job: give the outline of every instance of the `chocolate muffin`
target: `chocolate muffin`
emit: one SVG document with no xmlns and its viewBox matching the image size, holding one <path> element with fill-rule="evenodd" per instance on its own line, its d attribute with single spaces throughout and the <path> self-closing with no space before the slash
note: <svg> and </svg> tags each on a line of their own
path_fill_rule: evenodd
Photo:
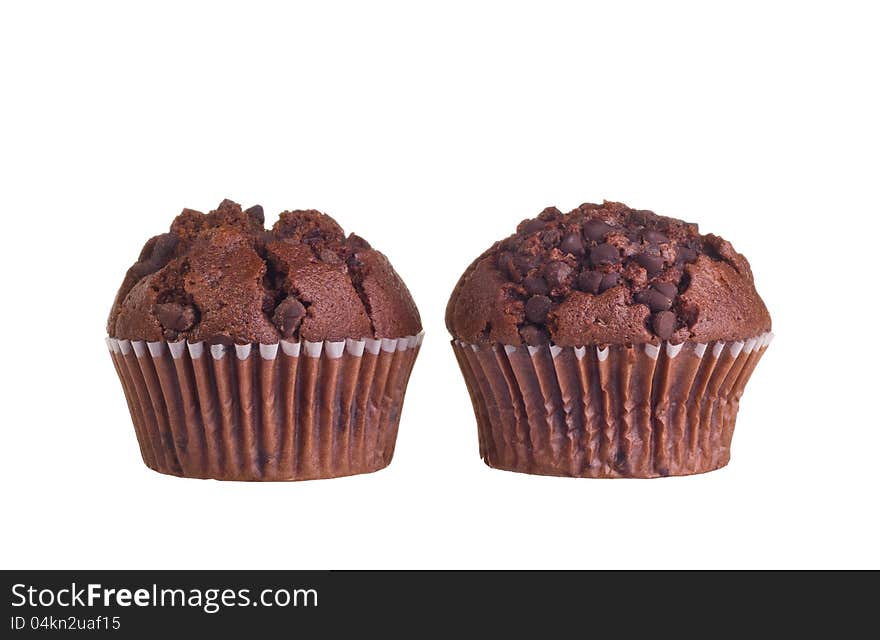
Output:
<svg viewBox="0 0 880 640">
<path fill-rule="evenodd" d="M 228 199 L 208 215 L 187 208 L 173 220 L 169 232 L 149 239 L 119 289 L 107 322 L 108 342 L 128 403 L 145 464 L 158 472 L 189 477 L 242 480 L 294 480 L 331 477 L 375 471 L 389 464 L 393 453 L 405 389 L 422 338 L 420 316 L 407 288 L 384 255 L 354 234 L 347 235 L 332 218 L 315 210 L 284 211 L 270 230 L 265 229 L 263 208 L 257 205 L 245 210 Z"/>
<path fill-rule="evenodd" d="M 700 235 L 697 225 L 613 202 L 583 205 L 566 214 L 551 206 L 534 219 L 521 221 L 515 234 L 495 244 L 467 268 L 449 299 L 445 321 L 476 412 L 481 455 L 491 467 L 529 473 L 586 477 L 650 477 L 701 473 L 727 465 L 738 404 L 746 382 L 770 340 L 771 318 L 755 287 L 749 263 L 725 240 L 712 234 Z"/>
</svg>

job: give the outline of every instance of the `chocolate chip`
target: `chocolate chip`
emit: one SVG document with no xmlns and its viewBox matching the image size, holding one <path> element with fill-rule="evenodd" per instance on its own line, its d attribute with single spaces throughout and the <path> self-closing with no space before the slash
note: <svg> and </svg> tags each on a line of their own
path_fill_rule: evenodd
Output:
<svg viewBox="0 0 880 640">
<path fill-rule="evenodd" d="M 685 246 L 678 246 L 677 249 L 676 258 L 676 262 L 680 264 L 684 263 L 688 263 L 692 262 L 696 260 L 698 255 L 696 251 L 689 247 Z"/>
<path fill-rule="evenodd" d="M 534 295 L 526 303 L 524 309 L 526 319 L 530 322 L 537 324 L 541 324 L 545 322 L 551 307 L 551 302 L 550 298 L 544 295 Z"/>
<path fill-rule="evenodd" d="M 620 274 L 616 272 L 614 272 L 603 275 L 600 285 L 599 289 L 600 293 L 605 291 L 618 285 L 620 281 Z"/>
<path fill-rule="evenodd" d="M 341 257 L 333 250 L 328 248 L 324 248 L 319 252 L 319 256 L 321 261 L 331 265 L 337 265 L 342 263 Z"/>
<path fill-rule="evenodd" d="M 519 331 L 521 337 L 526 344 L 532 346 L 538 346 L 546 344 L 549 342 L 549 335 L 545 329 L 534 325 L 524 325 Z"/>
<path fill-rule="evenodd" d="M 578 256 L 584 254 L 584 244 L 581 235 L 577 233 L 570 232 L 563 237 L 559 246 L 560 250 L 566 253 Z"/>
<path fill-rule="evenodd" d="M 163 332 L 163 336 L 167 341 L 172 342 L 177 341 L 179 336 L 179 332 L 175 330 L 171 329 L 165 329 Z"/>
<path fill-rule="evenodd" d="M 562 231 L 557 228 L 552 228 L 542 232 L 540 238 L 544 247 L 549 248 L 557 246 L 560 242 L 562 238 Z"/>
<path fill-rule="evenodd" d="M 327 240 L 327 237 L 323 230 L 318 228 L 306 232 L 302 237 L 302 242 L 303 242 L 309 245 L 316 245 Z"/>
<path fill-rule="evenodd" d="M 585 222 L 583 226 L 583 233 L 587 240 L 599 242 L 603 240 L 606 236 L 614 230 L 612 226 L 601 220 L 596 219 L 592 219 Z"/>
<path fill-rule="evenodd" d="M 498 268 L 512 280 L 517 281 L 520 279 L 520 275 L 514 262 L 514 256 L 509 252 L 503 252 L 498 255 Z"/>
<path fill-rule="evenodd" d="M 669 298 L 673 298 L 677 295 L 678 291 L 676 284 L 671 282 L 656 282 L 651 285 L 651 287 L 665 296 Z"/>
<path fill-rule="evenodd" d="M 579 274 L 576 284 L 578 289 L 585 292 L 596 294 L 599 292 L 601 284 L 603 280 L 603 274 L 596 271 L 584 271 Z"/>
<path fill-rule="evenodd" d="M 353 253 L 346 258 L 346 263 L 349 269 L 350 270 L 354 271 L 362 267 L 363 267 L 364 263 L 361 259 L 357 253 Z"/>
<path fill-rule="evenodd" d="M 158 235 L 152 249 L 150 259 L 158 268 L 165 265 L 169 261 L 178 245 L 180 240 L 178 235 L 170 232 Z"/>
<path fill-rule="evenodd" d="M 667 340 L 672 336 L 675 331 L 676 317 L 673 312 L 667 310 L 656 313 L 652 318 L 652 327 L 655 334 L 662 340 Z"/>
<path fill-rule="evenodd" d="M 154 312 L 163 328 L 178 331 L 185 331 L 191 328 L 195 323 L 197 319 L 197 313 L 193 306 L 170 302 L 172 303 L 162 303 L 154 305 Z"/>
<path fill-rule="evenodd" d="M 517 255 L 514 259 L 514 264 L 518 272 L 523 277 L 533 268 L 539 264 L 540 258 L 536 256 L 526 255 Z"/>
<path fill-rule="evenodd" d="M 621 258 L 619 251 L 615 246 L 607 243 L 596 245 L 590 252 L 590 263 L 595 266 L 608 265 L 613 265 L 619 263 Z"/>
<path fill-rule="evenodd" d="M 156 243 L 158 236 L 148 239 L 144 244 L 138 256 L 137 262 L 143 262 L 149 260 Z"/>
<path fill-rule="evenodd" d="M 151 262 L 149 260 L 145 261 L 141 261 L 137 262 L 130 267 L 128 273 L 133 277 L 135 281 L 139 280 L 145 276 L 155 272 L 156 270 Z"/>
<path fill-rule="evenodd" d="M 352 233 L 348 237 L 346 240 L 346 245 L 349 250 L 350 251 L 354 252 L 371 249 L 371 245 L 364 239 Z"/>
<path fill-rule="evenodd" d="M 647 242 L 656 244 L 665 243 L 669 243 L 669 238 L 664 234 L 660 232 L 653 230 L 647 230 L 643 235 L 643 239 Z"/>
<path fill-rule="evenodd" d="M 543 220 L 537 219 L 533 219 L 522 222 L 520 226 L 519 230 L 522 234 L 529 235 L 535 233 L 544 229 L 546 224 Z"/>
<path fill-rule="evenodd" d="M 629 221 L 631 224 L 642 225 L 642 226 L 646 225 L 649 219 L 655 215 L 652 211 L 646 210 L 632 210 L 629 214 Z"/>
<path fill-rule="evenodd" d="M 288 297 L 277 306 L 273 315 L 273 322 L 284 338 L 291 338 L 298 328 L 306 312 L 305 308 L 300 301 L 293 297 Z"/>
<path fill-rule="evenodd" d="M 652 289 L 648 289 L 635 294 L 634 298 L 637 303 L 647 305 L 651 311 L 665 311 L 670 309 L 672 305 L 672 300 L 668 297 L 658 291 Z"/>
<path fill-rule="evenodd" d="M 219 334 L 208 337 L 204 340 L 211 345 L 218 345 L 231 346 L 234 344 L 234 340 L 230 336 Z"/>
<path fill-rule="evenodd" d="M 552 221 L 562 217 L 562 213 L 556 206 L 550 206 L 552 207 L 547 207 L 539 214 L 538 218 L 545 221 Z"/>
<path fill-rule="evenodd" d="M 648 254 L 647 252 L 634 256 L 635 262 L 645 268 L 649 276 L 653 276 L 662 271 L 664 265 L 664 261 L 662 257 Z"/>
<path fill-rule="evenodd" d="M 529 295 L 546 295 L 549 291 L 549 286 L 544 278 L 536 276 L 525 277 L 522 284 Z"/>
<path fill-rule="evenodd" d="M 259 224 L 263 225 L 265 221 L 265 216 L 264 211 L 262 205 L 257 204 L 245 210 L 245 213 L 253 220 Z"/>
<path fill-rule="evenodd" d="M 498 263 L 499 269 L 508 276 L 509 279 L 515 282 L 520 282 L 534 266 L 541 260 L 537 256 L 523 255 L 515 255 L 510 252 L 501 252 L 498 257 Z"/>
<path fill-rule="evenodd" d="M 567 263 L 559 261 L 552 261 L 545 266 L 544 271 L 544 276 L 548 284 L 552 288 L 564 285 L 571 274 L 573 270 Z"/>
</svg>

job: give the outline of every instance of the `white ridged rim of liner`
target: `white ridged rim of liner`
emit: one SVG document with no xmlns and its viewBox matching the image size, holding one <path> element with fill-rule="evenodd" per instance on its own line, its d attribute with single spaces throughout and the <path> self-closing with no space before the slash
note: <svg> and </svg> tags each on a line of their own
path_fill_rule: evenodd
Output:
<svg viewBox="0 0 880 640">
<path fill-rule="evenodd" d="M 259 343 L 259 349 L 260 357 L 265 360 L 273 360 L 277 357 L 277 353 L 279 345 L 279 343 L 269 344 L 265 344 Z"/>
<path fill-rule="evenodd" d="M 425 332 L 419 334 L 397 338 L 370 338 L 356 339 L 348 338 L 338 341 L 319 341 L 315 342 L 304 340 L 295 342 L 284 340 L 274 343 L 234 344 L 234 351 L 238 360 L 246 360 L 256 351 L 263 360 L 276 360 L 280 348 L 282 353 L 290 357 L 298 357 L 302 352 L 309 357 L 321 357 L 322 353 L 333 359 L 341 358 L 346 351 L 354 357 L 362 357 L 366 352 L 376 356 L 381 352 L 389 353 L 402 352 L 421 346 Z M 228 346 L 220 344 L 208 344 L 204 341 L 192 342 L 181 340 L 175 342 L 159 341 L 136 341 L 125 339 L 118 339 L 107 336 L 104 342 L 111 353 L 125 356 L 133 351 L 139 359 L 148 353 L 154 358 L 160 357 L 168 347 L 173 359 L 180 359 L 187 350 L 192 360 L 199 359 L 204 355 L 206 348 L 214 359 L 219 360 L 232 350 Z M 466 346 L 465 342 L 457 341 L 459 345 Z M 476 350 L 478 345 L 470 345 Z"/>
<path fill-rule="evenodd" d="M 366 340 L 362 339 L 363 340 L 346 339 L 346 349 L 351 356 L 358 357 L 362 357 L 366 344 Z"/>
<path fill-rule="evenodd" d="M 142 358 L 147 352 L 147 350 L 144 341 L 133 341 L 131 343 L 137 358 Z"/>
<path fill-rule="evenodd" d="M 168 346 L 171 353 L 173 359 L 179 359 L 183 354 L 186 349 L 186 342 L 182 340 L 182 341 L 168 343 Z"/>
<path fill-rule="evenodd" d="M 286 356 L 293 357 L 298 357 L 300 353 L 301 343 L 282 340 L 280 343 L 283 352 Z"/>
<path fill-rule="evenodd" d="M 328 358 L 333 359 L 340 359 L 345 349 L 345 340 L 341 341 L 324 341 L 324 350 Z"/>
<path fill-rule="evenodd" d="M 718 359 L 727 347 L 731 357 L 736 358 L 742 353 L 749 354 L 753 351 L 758 351 L 769 345 L 775 335 L 771 332 L 767 332 L 758 336 L 746 340 L 730 342 L 718 341 L 711 343 L 678 343 L 662 342 L 658 345 L 648 343 L 641 345 L 648 356 L 655 360 L 659 357 L 660 352 L 664 350 L 668 358 L 675 358 L 680 354 L 686 344 L 692 344 L 694 354 L 699 358 L 703 357 L 711 344 L 712 348 L 712 357 Z M 506 355 L 511 355 L 524 346 L 531 357 L 548 347 L 552 357 L 556 358 L 567 348 L 573 349 L 575 355 L 578 360 L 584 359 L 588 346 L 570 347 L 563 347 L 553 344 L 537 346 L 525 345 L 503 345 L 496 343 L 477 344 L 454 339 L 453 343 L 458 346 L 464 348 L 470 347 L 474 352 L 483 347 L 488 347 L 493 350 L 499 350 L 502 346 Z M 610 348 L 610 344 L 603 347 L 595 346 L 596 354 L 599 361 L 607 360 Z"/>
<path fill-rule="evenodd" d="M 204 350 L 204 343 L 202 342 L 191 343 L 187 342 L 187 347 L 189 351 L 191 359 L 198 359 L 202 357 Z"/>
<path fill-rule="evenodd" d="M 381 340 L 369 338 L 365 338 L 365 350 L 369 353 L 374 355 L 378 355 L 381 347 Z"/>
<path fill-rule="evenodd" d="M 316 358 L 320 357 L 323 346 L 324 345 L 323 341 L 318 341 L 314 342 L 306 340 L 303 343 L 305 355 L 309 357 Z"/>
<path fill-rule="evenodd" d="M 683 343 L 674 344 L 666 342 L 666 353 L 669 358 L 675 358 L 679 354 L 685 344 Z"/>
</svg>

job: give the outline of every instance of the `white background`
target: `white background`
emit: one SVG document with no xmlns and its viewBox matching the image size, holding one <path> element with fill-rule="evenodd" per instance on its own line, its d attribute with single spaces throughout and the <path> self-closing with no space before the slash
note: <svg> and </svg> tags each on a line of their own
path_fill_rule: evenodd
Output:
<svg viewBox="0 0 880 640">
<path fill-rule="evenodd" d="M 879 145 L 878 19 L 865 3 L 703 3 L 457 3 L 418 8 L 416 3 L 236 3 L 9 2 L 0 9 L 0 194 L 2 241 L 2 514 L 0 564 L 7 568 L 317 568 L 880 567 L 878 547 L 877 283 Z M 708 475 L 648 481 L 605 481 L 536 477 L 491 470 L 478 458 L 475 420 L 442 323 L 446 300 L 459 275 L 477 253 L 549 204 L 566 210 L 605 197 L 700 223 L 702 231 L 722 234 L 750 259 L 777 336 L 745 392 L 729 467 Z M 208 211 L 225 198 L 266 207 L 270 224 L 282 208 L 320 208 L 385 252 L 408 284 L 422 313 L 427 336 L 407 396 L 395 459 L 388 469 L 371 475 L 308 483 L 250 484 L 176 479 L 152 472 L 142 464 L 120 386 L 103 342 L 105 318 L 123 274 L 149 236 L 162 232 L 183 206 Z"/>
</svg>

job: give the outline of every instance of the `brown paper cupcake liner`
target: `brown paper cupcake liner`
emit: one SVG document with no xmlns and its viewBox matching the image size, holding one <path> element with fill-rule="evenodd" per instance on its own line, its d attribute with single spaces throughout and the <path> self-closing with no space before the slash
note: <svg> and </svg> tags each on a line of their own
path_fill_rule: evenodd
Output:
<svg viewBox="0 0 880 640">
<path fill-rule="evenodd" d="M 702 473 L 727 465 L 736 416 L 743 389 L 773 336 L 770 332 L 744 341 L 730 342 L 595 347 L 521 346 L 452 342 L 475 411 L 481 456 L 490 467 L 533 474 L 584 477 L 620 477 L 641 478 Z"/>
<path fill-rule="evenodd" d="M 128 404 L 144 464 L 158 472 L 185 477 L 251 481 L 320 479 L 371 472 L 386 467 L 392 459 L 406 386 L 422 341 L 423 334 L 395 339 L 348 340 L 337 342 L 292 342 L 227 346 L 202 343 L 133 341 L 108 338 L 107 343 Z"/>
</svg>

